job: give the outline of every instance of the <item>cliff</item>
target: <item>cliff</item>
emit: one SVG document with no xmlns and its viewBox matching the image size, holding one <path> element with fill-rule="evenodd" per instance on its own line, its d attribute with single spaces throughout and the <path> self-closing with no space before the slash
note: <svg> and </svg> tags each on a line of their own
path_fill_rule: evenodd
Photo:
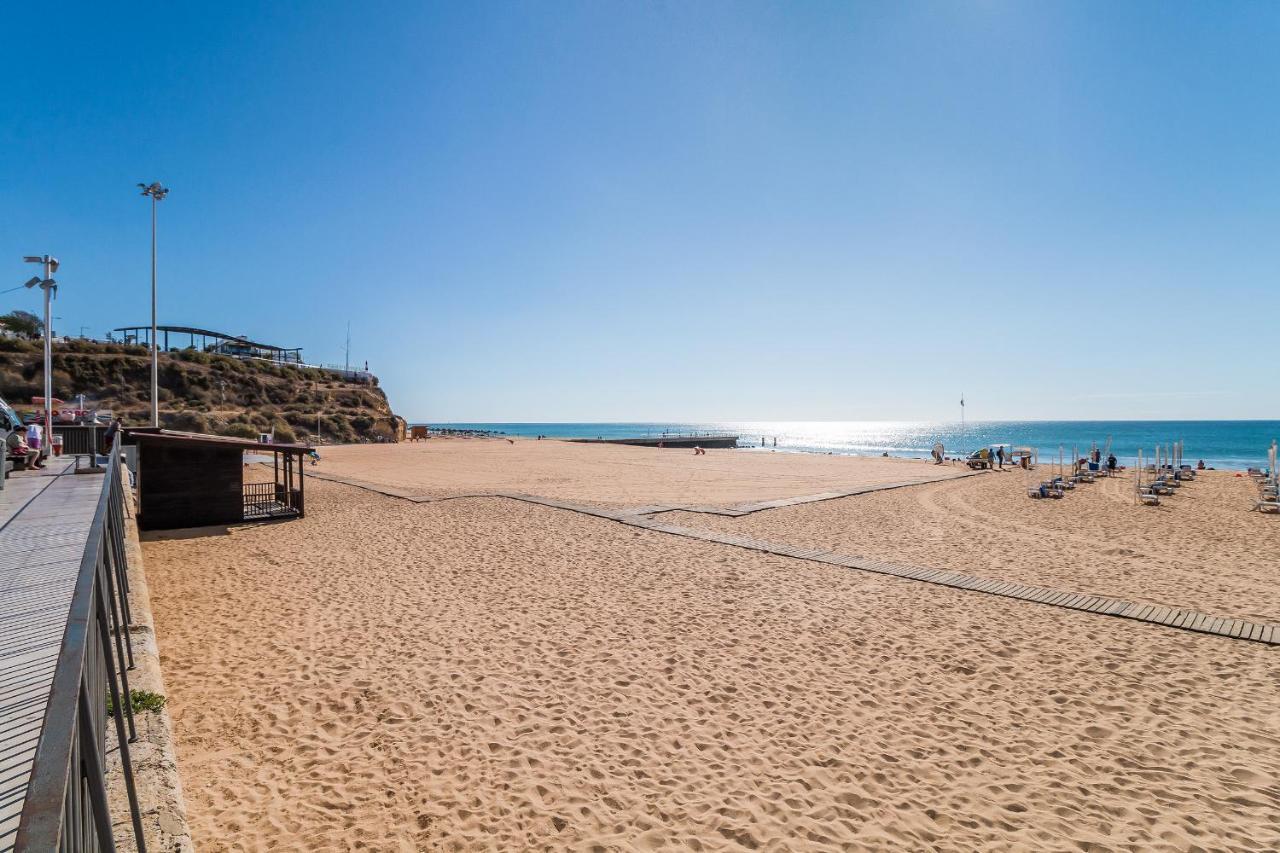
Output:
<svg viewBox="0 0 1280 853">
<path fill-rule="evenodd" d="M 375 376 L 368 382 L 353 381 L 328 371 L 248 360 L 190 350 L 161 353 L 159 364 L 160 425 L 175 429 L 250 437 L 274 429 L 278 440 L 314 439 L 319 414 L 321 435 L 325 443 L 398 440 L 404 437 L 404 420 L 394 414 Z M 55 343 L 53 350 L 53 396 L 71 402 L 84 393 L 86 408 L 110 409 L 128 425 L 146 425 L 150 419 L 150 354 L 143 346 L 73 340 Z M 31 398 L 44 395 L 42 342 L 0 337 L 0 394 L 17 410 L 29 409 Z"/>
</svg>

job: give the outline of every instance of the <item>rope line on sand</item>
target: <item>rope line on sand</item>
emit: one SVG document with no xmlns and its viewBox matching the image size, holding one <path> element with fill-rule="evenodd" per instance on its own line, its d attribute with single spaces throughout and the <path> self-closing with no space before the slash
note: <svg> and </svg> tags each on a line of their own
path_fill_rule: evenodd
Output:
<svg viewBox="0 0 1280 853">
<path fill-rule="evenodd" d="M 1120 618 L 1188 631 L 1280 647 L 1280 625 L 1213 615 L 1167 605 L 1128 601 L 1106 596 L 1062 590 L 911 565 L 902 565 L 865 557 L 848 555 L 821 548 L 807 548 L 753 539 L 749 537 L 685 527 L 656 520 L 651 516 L 670 511 L 710 512 L 741 515 L 763 510 L 962 478 L 970 473 L 928 481 L 900 482 L 727 508 L 656 505 L 622 510 L 588 506 L 521 493 L 499 491 L 441 496 L 427 496 L 320 472 L 306 472 L 310 476 L 417 503 L 427 503 L 467 498 L 504 498 L 614 521 L 626 525 L 681 537 L 915 581 L 1099 615 Z"/>
</svg>

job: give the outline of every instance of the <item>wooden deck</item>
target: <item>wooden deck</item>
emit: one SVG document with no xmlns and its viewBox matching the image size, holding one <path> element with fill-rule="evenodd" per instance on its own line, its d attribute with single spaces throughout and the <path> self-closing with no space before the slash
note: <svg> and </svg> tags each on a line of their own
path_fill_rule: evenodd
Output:
<svg viewBox="0 0 1280 853">
<path fill-rule="evenodd" d="M 15 472 L 0 493 L 0 853 L 12 850 L 71 600 L 97 502 L 102 491 L 102 474 L 74 474 L 71 459 L 51 461 L 47 470 Z"/>
<path fill-rule="evenodd" d="M 826 564 L 977 593 L 1015 599 L 1029 604 L 1052 606 L 1102 616 L 1117 617 L 1185 631 L 1217 635 L 1224 638 L 1280 646 L 1280 625 L 1200 613 L 1192 608 L 1145 602 L 1132 602 L 1103 595 L 1045 588 L 998 579 L 990 579 L 934 568 L 900 564 L 831 551 L 752 539 L 746 536 L 667 524 L 653 516 L 677 510 L 737 517 L 759 511 L 835 499 L 961 477 L 982 475 L 986 472 L 941 475 L 933 480 L 898 482 L 727 507 L 663 505 L 616 509 L 575 504 L 571 502 L 512 492 L 493 492 L 453 495 L 445 497 L 415 495 L 405 491 L 320 472 L 307 471 L 307 475 L 418 503 L 467 498 L 506 498 L 587 515 L 676 536 Z"/>
</svg>

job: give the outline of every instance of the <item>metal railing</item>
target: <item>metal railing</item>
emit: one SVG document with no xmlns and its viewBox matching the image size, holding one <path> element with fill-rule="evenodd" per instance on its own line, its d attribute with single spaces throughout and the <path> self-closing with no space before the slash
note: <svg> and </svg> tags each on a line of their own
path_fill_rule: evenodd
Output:
<svg viewBox="0 0 1280 853">
<path fill-rule="evenodd" d="M 63 436 L 63 455 L 94 454 L 99 452 L 101 440 L 100 436 L 109 428 L 107 426 L 89 425 L 59 424 L 55 422 L 53 428 L 55 436 Z"/>
<path fill-rule="evenodd" d="M 146 853 L 129 745 L 137 739 L 127 672 L 133 668 L 133 652 L 127 628 L 131 620 L 124 538 L 124 496 L 120 457 L 120 437 L 111 446 L 103 484 L 80 565 L 16 837 L 18 853 L 97 851 L 104 853 L 116 850 L 106 786 L 107 696 L 112 703 L 116 745 L 121 759 L 136 849 Z"/>
</svg>

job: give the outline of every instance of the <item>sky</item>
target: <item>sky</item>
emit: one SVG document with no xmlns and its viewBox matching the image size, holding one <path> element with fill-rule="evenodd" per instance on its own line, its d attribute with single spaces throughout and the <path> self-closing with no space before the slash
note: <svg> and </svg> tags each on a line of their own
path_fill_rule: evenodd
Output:
<svg viewBox="0 0 1280 853">
<path fill-rule="evenodd" d="M 1280 418 L 1276 348 L 1280 301 L 1280 4 L 1272 2 L 590 2 L 308 3 L 9 3 L 0 7 L 0 262 L 15 287 L 34 273 L 21 256 L 48 252 L 61 258 L 56 332 L 101 337 L 114 326 L 149 324 L 150 209 L 135 184 L 160 179 L 172 192 L 159 208 L 159 323 L 210 328 L 303 349 L 308 362 L 342 363 L 348 322 L 352 364 L 370 363 L 397 412 L 414 421 L 949 420 L 963 392 L 969 419 Z M 37 292 L 1 293 L 0 310 L 41 310 Z"/>
</svg>

